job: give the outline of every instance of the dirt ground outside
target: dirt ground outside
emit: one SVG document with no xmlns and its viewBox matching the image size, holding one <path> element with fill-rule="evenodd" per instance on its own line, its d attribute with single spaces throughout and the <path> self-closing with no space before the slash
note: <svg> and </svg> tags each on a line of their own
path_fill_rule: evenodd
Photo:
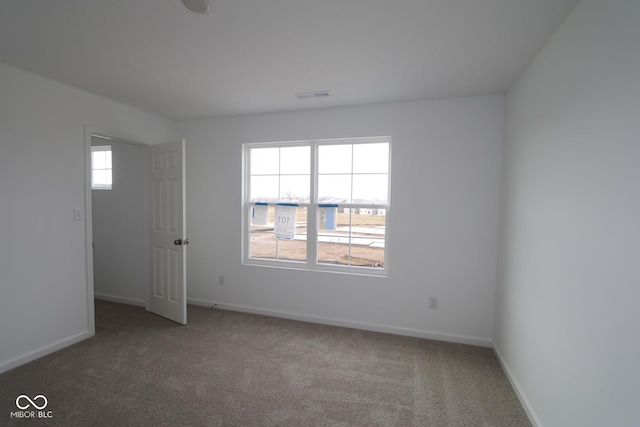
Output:
<svg viewBox="0 0 640 427">
<path fill-rule="evenodd" d="M 385 217 L 380 215 L 366 215 L 360 214 L 338 213 L 337 218 L 337 231 L 321 231 L 322 237 L 318 246 L 318 262 L 323 263 L 378 268 L 382 268 L 384 264 L 384 235 Z M 306 262 L 307 241 L 306 236 L 306 210 L 298 209 L 297 215 L 296 240 L 280 240 L 275 238 L 272 211 L 269 212 L 269 225 L 251 227 L 251 258 L 274 259 Z M 348 230 L 350 219 L 353 230 L 357 228 L 358 232 L 352 232 L 352 240 L 366 242 L 374 241 L 376 245 L 347 243 L 349 235 Z"/>
</svg>

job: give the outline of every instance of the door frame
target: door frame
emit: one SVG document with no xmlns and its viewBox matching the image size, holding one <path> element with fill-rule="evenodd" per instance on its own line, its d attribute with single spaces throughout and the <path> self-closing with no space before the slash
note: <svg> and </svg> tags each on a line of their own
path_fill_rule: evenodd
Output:
<svg viewBox="0 0 640 427">
<path fill-rule="evenodd" d="M 85 252 L 87 304 L 87 324 L 90 336 L 95 336 L 95 331 L 94 275 L 93 230 L 92 194 L 91 183 L 92 179 L 91 160 L 91 143 L 92 137 L 96 137 L 145 147 L 149 147 L 152 144 L 137 141 L 122 134 L 118 131 L 104 131 L 85 124 L 84 135 L 85 133 L 85 142 L 84 146 L 85 152 L 85 198 L 84 202 L 85 234 L 86 238 L 85 243 Z M 149 309 L 149 296 L 147 291 L 145 294 L 145 309 Z"/>
</svg>

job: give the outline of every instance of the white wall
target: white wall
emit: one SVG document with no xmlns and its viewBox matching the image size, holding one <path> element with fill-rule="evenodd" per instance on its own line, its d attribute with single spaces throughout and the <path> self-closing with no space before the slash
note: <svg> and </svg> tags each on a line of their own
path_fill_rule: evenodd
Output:
<svg viewBox="0 0 640 427">
<path fill-rule="evenodd" d="M 495 346 L 537 424 L 549 427 L 640 426 L 640 309 L 640 82 L 640 3 L 636 0 L 582 0 L 510 90 L 507 97 L 499 279 L 496 303 Z"/>
<path fill-rule="evenodd" d="M 496 267 L 503 115 L 503 96 L 482 97 L 380 105 L 181 122 L 177 124 L 179 136 L 187 139 L 187 224 L 190 241 L 188 252 L 188 296 L 191 302 L 203 304 L 218 303 L 231 308 L 322 322 L 486 345 L 491 345 Z M 280 269 L 241 265 L 241 143 L 370 136 L 392 136 L 392 171 L 388 279 Z M 439 308 L 434 311 L 427 308 L 428 296 L 439 297 Z M 218 286 L 218 275 L 225 275 L 225 286 Z"/>
<path fill-rule="evenodd" d="M 0 240 L 0 290 L 0 372 L 89 335 L 89 321 L 87 307 L 85 221 L 73 221 L 73 207 L 85 207 L 85 125 L 143 142 L 160 142 L 174 138 L 172 122 L 58 83 L 0 64 Z"/>
<path fill-rule="evenodd" d="M 149 284 L 149 219 L 148 206 L 149 200 L 148 164 L 149 152 L 147 147 L 123 142 L 105 140 L 100 138 L 92 138 L 92 145 L 110 145 L 112 151 L 113 173 L 113 184 L 111 190 L 92 190 L 93 216 L 94 268 L 94 297 L 124 303 L 145 306 Z"/>
</svg>

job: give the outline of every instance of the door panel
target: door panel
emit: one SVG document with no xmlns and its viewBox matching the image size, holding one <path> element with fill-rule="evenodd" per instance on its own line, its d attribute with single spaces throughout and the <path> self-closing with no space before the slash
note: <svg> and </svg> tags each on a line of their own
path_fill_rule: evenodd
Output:
<svg viewBox="0 0 640 427">
<path fill-rule="evenodd" d="M 186 246 L 182 243 L 186 241 L 185 182 L 185 141 L 179 141 L 150 146 L 151 180 L 150 199 L 151 273 L 149 310 L 161 316 L 182 324 L 187 323 L 186 300 Z"/>
</svg>

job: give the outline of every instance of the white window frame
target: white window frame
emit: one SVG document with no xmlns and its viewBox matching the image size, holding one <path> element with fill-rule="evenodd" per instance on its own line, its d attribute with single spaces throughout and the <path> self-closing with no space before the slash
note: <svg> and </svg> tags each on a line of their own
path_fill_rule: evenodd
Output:
<svg viewBox="0 0 640 427">
<path fill-rule="evenodd" d="M 91 146 L 91 190 L 112 190 L 113 184 L 113 165 L 112 163 L 111 168 L 95 168 L 93 161 L 93 153 L 100 152 L 109 152 L 111 155 L 111 161 L 113 162 L 113 156 L 112 147 L 109 145 L 104 145 L 100 146 Z M 94 171 L 97 170 L 104 171 L 108 171 L 111 175 L 111 184 L 96 184 L 93 179 Z"/>
<path fill-rule="evenodd" d="M 243 164 L 242 201 L 242 265 L 248 265 L 303 270 L 341 273 L 359 275 L 388 277 L 389 268 L 389 230 L 391 207 L 391 154 L 392 150 L 391 137 L 381 137 L 352 138 L 342 139 L 255 143 L 249 143 L 243 144 L 242 151 Z M 317 222 L 319 204 L 317 200 L 318 184 L 318 147 L 324 145 L 334 145 L 371 144 L 374 143 L 388 143 L 388 174 L 387 200 L 385 204 L 340 203 L 340 208 L 350 209 L 363 208 L 385 209 L 384 262 L 381 268 L 368 267 L 322 263 L 317 262 L 318 227 Z M 275 260 L 260 258 L 254 258 L 250 257 L 251 231 L 251 209 L 257 204 L 250 201 L 250 150 L 256 148 L 293 147 L 297 146 L 310 146 L 310 203 L 299 203 L 298 208 L 307 208 L 307 248 L 306 261 Z M 276 204 L 269 202 L 269 207 Z"/>
</svg>

